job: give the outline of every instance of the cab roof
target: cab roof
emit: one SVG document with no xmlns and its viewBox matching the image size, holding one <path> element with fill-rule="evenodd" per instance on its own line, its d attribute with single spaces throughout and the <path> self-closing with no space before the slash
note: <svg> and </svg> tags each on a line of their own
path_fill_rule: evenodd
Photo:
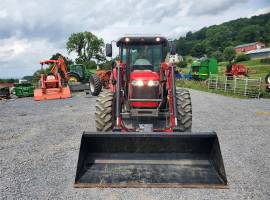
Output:
<svg viewBox="0 0 270 200">
<path fill-rule="evenodd" d="M 127 35 L 122 37 L 116 42 L 117 46 L 118 47 L 123 44 L 167 44 L 168 40 L 164 37 L 159 35 L 150 35 L 152 36 L 146 35 L 135 36 L 131 35 Z"/>
</svg>

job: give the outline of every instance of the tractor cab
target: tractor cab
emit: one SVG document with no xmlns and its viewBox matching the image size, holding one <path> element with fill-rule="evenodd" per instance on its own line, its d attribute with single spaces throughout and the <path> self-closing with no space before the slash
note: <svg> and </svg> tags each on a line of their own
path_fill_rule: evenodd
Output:
<svg viewBox="0 0 270 200">
<path fill-rule="evenodd" d="M 121 62 L 126 65 L 127 72 L 131 72 L 137 70 L 150 70 L 159 73 L 160 69 L 160 63 L 164 62 L 165 58 L 165 52 L 167 45 L 167 40 L 162 37 L 157 37 L 151 36 L 153 37 L 123 37 L 118 40 L 117 45 L 119 48 L 119 53 Z"/>
<path fill-rule="evenodd" d="M 156 108 L 160 105 L 161 101 L 161 95 L 160 72 L 160 65 L 165 59 L 165 52 L 167 45 L 167 41 L 165 38 L 157 36 L 157 37 L 152 36 L 152 37 L 137 37 L 123 37 L 118 40 L 117 45 L 119 48 L 119 52 L 121 63 L 125 66 L 126 76 L 127 81 L 128 85 L 126 89 L 129 98 L 129 105 L 134 108 L 142 108 L 147 109 Z"/>
<path fill-rule="evenodd" d="M 86 73 L 85 71 L 85 67 L 81 64 L 73 64 L 69 66 L 69 73 L 74 73 L 78 74 L 79 77 L 85 77 Z"/>
</svg>

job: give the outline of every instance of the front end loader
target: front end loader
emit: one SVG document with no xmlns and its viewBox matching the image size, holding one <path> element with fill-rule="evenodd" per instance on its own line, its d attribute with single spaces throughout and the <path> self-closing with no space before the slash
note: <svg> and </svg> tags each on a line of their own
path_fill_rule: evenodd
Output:
<svg viewBox="0 0 270 200">
<path fill-rule="evenodd" d="M 116 43 L 120 50 L 120 60 L 112 65 L 109 89 L 101 92 L 96 100 L 96 106 L 95 119 L 97 132 L 85 132 L 82 136 L 74 187 L 204 187 L 227 188 L 227 180 L 217 135 L 213 132 L 207 133 L 192 133 L 192 108 L 190 94 L 188 90 L 176 88 L 175 77 L 175 65 L 164 62 L 168 49 L 171 54 L 175 53 L 173 45 L 166 38 L 158 36 L 127 36 L 119 39 Z M 112 44 L 106 44 L 106 56 L 112 56 Z"/>
<path fill-rule="evenodd" d="M 58 99 L 62 99 L 69 98 L 71 97 L 71 93 L 68 85 L 67 84 L 69 77 L 68 78 L 67 68 L 64 61 L 63 57 L 60 57 L 56 60 L 48 60 L 40 62 L 41 66 L 45 64 L 52 64 L 53 66 L 48 75 L 42 73 L 40 79 L 39 83 L 39 87 L 34 90 L 34 99 L 37 101 L 43 100 Z"/>
</svg>

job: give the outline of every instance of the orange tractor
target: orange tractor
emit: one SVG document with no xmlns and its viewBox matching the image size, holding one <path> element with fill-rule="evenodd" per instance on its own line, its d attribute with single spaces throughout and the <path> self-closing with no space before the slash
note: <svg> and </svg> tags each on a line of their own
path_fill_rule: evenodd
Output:
<svg viewBox="0 0 270 200">
<path fill-rule="evenodd" d="M 49 99 L 62 99 L 71 97 L 71 94 L 69 86 L 67 84 L 69 78 L 68 77 L 67 67 L 66 66 L 63 57 L 60 57 L 56 60 L 50 60 L 42 61 L 39 63 L 43 66 L 45 64 L 53 64 L 53 66 L 48 75 L 42 74 L 41 75 L 39 87 L 34 90 L 34 99 L 37 101 Z"/>
</svg>

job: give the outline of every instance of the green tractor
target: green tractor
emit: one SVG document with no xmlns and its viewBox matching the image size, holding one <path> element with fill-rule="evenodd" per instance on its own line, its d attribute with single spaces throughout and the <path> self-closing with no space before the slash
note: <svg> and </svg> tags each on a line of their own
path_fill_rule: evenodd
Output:
<svg viewBox="0 0 270 200">
<path fill-rule="evenodd" d="M 204 58 L 197 60 L 193 62 L 191 66 L 192 78 L 195 80 L 207 80 L 211 74 L 218 74 L 218 64 L 216 59 L 214 58 Z"/>
<path fill-rule="evenodd" d="M 68 83 L 70 87 L 71 91 L 77 91 L 90 90 L 90 92 L 93 96 L 97 96 L 100 92 L 102 88 L 101 80 L 100 79 L 96 74 L 90 73 L 90 72 L 86 70 L 85 66 L 81 64 L 73 64 L 68 67 L 68 76 L 69 78 Z"/>
</svg>

